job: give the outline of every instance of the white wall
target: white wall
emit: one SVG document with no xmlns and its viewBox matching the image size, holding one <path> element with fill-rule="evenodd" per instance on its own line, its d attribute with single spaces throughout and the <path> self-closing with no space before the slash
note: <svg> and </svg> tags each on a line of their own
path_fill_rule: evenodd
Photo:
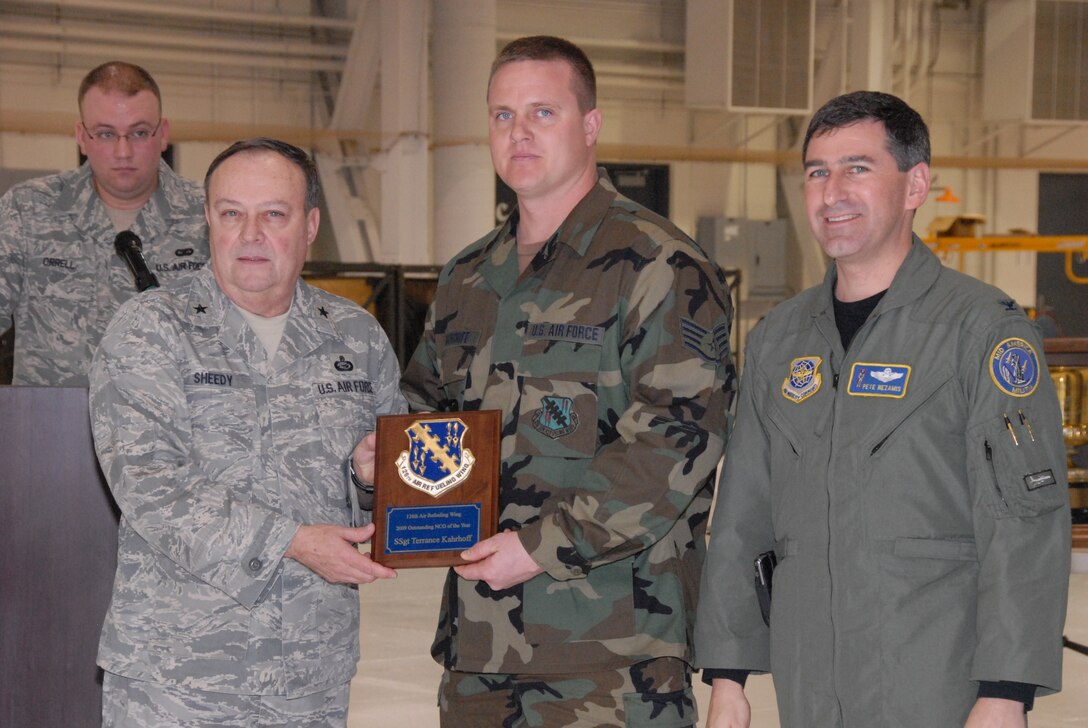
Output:
<svg viewBox="0 0 1088 728">
<path fill-rule="evenodd" d="M 640 161 L 670 163 L 672 219 L 683 229 L 693 234 L 699 216 L 720 215 L 765 220 L 788 215 L 776 204 L 778 170 L 773 165 L 684 160 L 675 150 L 773 149 L 789 141 L 788 127 L 803 129 L 805 119 L 695 111 L 682 107 L 682 93 L 602 93 L 603 126 L 601 145 L 616 148 L 654 147 L 666 151 Z M 293 75 L 275 81 L 255 72 L 252 77 L 191 75 L 176 67 L 150 68 L 163 89 L 165 112 L 175 127 L 177 169 L 182 175 L 200 181 L 210 160 L 232 140 L 259 133 L 300 133 L 326 124 L 322 89 Z M 1088 158 L 1088 129 L 1068 131 L 1066 127 L 994 127 L 980 121 L 980 10 L 944 10 L 935 62 L 904 88 L 931 126 L 935 156 Z M 49 68 L 0 63 L 0 113 L 32 114 L 36 122 L 32 131 L 0 133 L 0 167 L 19 169 L 63 169 L 75 166 L 78 153 L 72 135 L 76 89 L 84 69 Z M 500 38 L 529 33 L 555 33 L 578 39 L 683 43 L 684 3 L 679 0 L 599 0 L 595 2 L 498 0 L 498 31 Z M 918 212 L 916 228 L 922 234 L 933 216 L 975 211 L 987 215 L 986 232 L 1003 232 L 1012 227 L 1036 228 L 1037 173 L 1033 171 L 938 168 L 934 169 L 938 185 L 951 185 L 963 202 L 955 204 L 930 201 Z M 1025 304 L 1034 303 L 1034 258 L 1029 254 L 970 254 L 949 263 L 1001 285 Z M 361 153 L 379 164 L 365 173 L 363 186 L 374 210 L 380 210 L 380 135 Z M 486 139 L 483 89 L 464 89 L 480 106 L 479 139 Z M 595 50 L 601 67 L 621 63 L 607 47 Z M 839 23 L 838 10 L 818 15 L 818 24 Z M 817 38 L 829 37 L 828 29 L 817 27 Z M 425 206 L 430 195 L 420 194 L 418 205 Z"/>
</svg>

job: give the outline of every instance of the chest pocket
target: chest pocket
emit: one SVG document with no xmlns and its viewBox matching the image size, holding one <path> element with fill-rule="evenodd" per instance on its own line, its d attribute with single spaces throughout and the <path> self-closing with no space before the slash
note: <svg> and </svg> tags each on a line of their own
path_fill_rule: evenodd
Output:
<svg viewBox="0 0 1088 728">
<path fill-rule="evenodd" d="M 535 456 L 583 459 L 592 457 L 597 448 L 598 388 L 603 347 L 598 344 L 575 343 L 568 341 L 529 340 L 524 348 L 522 360 L 517 363 L 519 394 L 519 413 L 517 427 L 517 452 Z"/>
<path fill-rule="evenodd" d="M 31 263 L 29 270 L 27 311 L 31 321 L 38 320 L 43 331 L 65 331 L 67 337 L 78 337 L 83 341 L 93 334 L 97 307 L 94 303 L 96 292 L 94 260 L 82 259 L 74 246 L 55 243 L 44 245 L 44 250 Z M 70 345 L 56 349 L 54 356 L 82 358 L 87 355 L 83 347 Z"/>
<path fill-rule="evenodd" d="M 334 458 L 346 460 L 351 451 L 364 434 L 375 429 L 375 396 L 372 382 L 357 375 L 315 382 L 314 389 L 315 404 L 323 442 Z"/>
<path fill-rule="evenodd" d="M 439 384 L 443 397 L 443 401 L 438 402 L 436 408 L 441 411 L 454 411 L 464 409 L 464 399 L 466 391 L 469 369 L 475 355 L 475 346 L 463 345 L 448 345 L 442 347 L 439 354 L 440 378 Z"/>
<path fill-rule="evenodd" d="M 922 373 L 912 379 L 906 394 L 902 399 L 875 397 L 858 398 L 876 407 L 885 407 L 885 413 L 880 418 L 867 417 L 873 424 L 870 437 L 863 441 L 863 452 L 875 456 L 888 445 L 912 432 L 920 433 L 926 438 L 932 438 L 934 434 L 946 429 L 949 437 L 962 438 L 962 430 L 955 432 L 955 424 L 959 421 L 955 414 L 956 404 L 962 402 L 954 387 L 953 370 L 946 365 L 932 373 Z M 852 416 L 857 417 L 856 412 L 851 412 Z"/>
<path fill-rule="evenodd" d="M 791 489 L 806 489 L 810 480 L 804 473 L 803 462 L 805 451 L 802 439 L 791 419 L 785 415 L 772 395 L 762 408 L 766 419 L 764 426 L 768 432 L 769 454 L 768 461 L 771 471 L 772 502 L 775 506 L 775 513 L 782 512 L 784 500 L 790 502 L 788 495 Z M 807 404 L 794 405 L 788 402 L 787 411 Z M 823 411 L 818 409 L 819 417 L 823 417 Z M 813 403 L 810 408 L 817 410 Z M 799 502 L 796 498 L 791 502 Z"/>
<path fill-rule="evenodd" d="M 254 451 L 257 438 L 258 418 L 255 393 L 249 376 L 233 372 L 194 372 L 186 376 L 184 390 L 189 409 L 194 446 L 215 476 L 230 467 L 247 461 Z"/>
</svg>

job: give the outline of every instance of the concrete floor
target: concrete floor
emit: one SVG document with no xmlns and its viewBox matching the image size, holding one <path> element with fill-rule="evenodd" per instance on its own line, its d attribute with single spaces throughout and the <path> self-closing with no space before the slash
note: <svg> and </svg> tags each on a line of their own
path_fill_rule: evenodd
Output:
<svg viewBox="0 0 1088 728">
<path fill-rule="evenodd" d="M 360 589 L 362 604 L 361 639 L 362 658 L 352 686 L 349 728 L 391 727 L 437 728 L 436 692 L 441 670 L 429 655 L 445 569 L 404 569 L 397 580 L 369 585 Z M 1057 695 L 1039 699 L 1030 715 L 1030 728 L 1064 728 L 1070 726 L 1088 726 L 1088 656 L 1066 649 L 1064 661 L 1064 690 Z M 1075 573 L 1072 577 L 1066 635 L 1072 640 L 1088 644 L 1088 573 Z M 770 676 L 755 676 L 749 680 L 747 691 L 753 710 L 752 728 L 774 728 L 779 726 L 772 682 Z M 709 699 L 709 689 L 699 681 L 695 692 L 701 706 Z"/>
</svg>

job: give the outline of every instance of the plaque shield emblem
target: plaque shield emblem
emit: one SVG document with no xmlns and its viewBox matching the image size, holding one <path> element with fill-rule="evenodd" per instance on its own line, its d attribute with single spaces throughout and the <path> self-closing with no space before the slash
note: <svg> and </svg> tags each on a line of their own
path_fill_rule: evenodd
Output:
<svg viewBox="0 0 1088 728">
<path fill-rule="evenodd" d="M 500 429 L 502 414 L 498 409 L 384 415 L 377 417 L 373 517 L 375 532 L 371 544 L 371 556 L 376 562 L 395 567 L 449 566 L 466 563 L 460 556 L 465 549 L 497 533 Z"/>
<path fill-rule="evenodd" d="M 405 431 L 409 439 L 409 450 L 402 451 L 396 462 L 397 471 L 403 483 L 436 497 L 460 484 L 468 477 L 475 462 L 472 452 L 463 446 L 463 440 L 467 427 L 462 420 L 455 418 L 414 421 Z"/>
</svg>

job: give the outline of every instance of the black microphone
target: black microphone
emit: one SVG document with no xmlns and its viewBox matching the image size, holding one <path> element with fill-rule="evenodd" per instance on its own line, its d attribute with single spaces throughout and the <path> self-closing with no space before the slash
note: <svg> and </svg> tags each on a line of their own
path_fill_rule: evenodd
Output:
<svg viewBox="0 0 1088 728">
<path fill-rule="evenodd" d="M 158 288 L 159 284 L 155 276 L 148 268 L 142 254 L 142 243 L 139 237 L 128 229 L 117 234 L 114 244 L 118 254 L 125 262 L 133 274 L 137 290 L 141 292 L 150 288 Z"/>
</svg>

